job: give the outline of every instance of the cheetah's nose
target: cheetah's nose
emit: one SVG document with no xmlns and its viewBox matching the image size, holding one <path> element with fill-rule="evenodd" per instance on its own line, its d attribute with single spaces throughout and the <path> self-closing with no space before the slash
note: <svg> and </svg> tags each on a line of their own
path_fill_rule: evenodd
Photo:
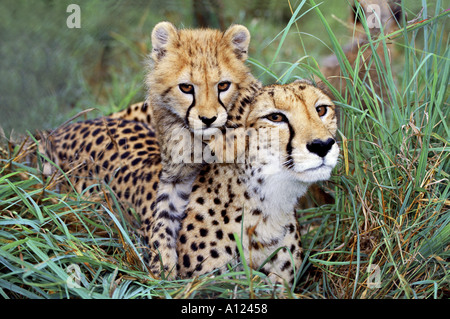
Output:
<svg viewBox="0 0 450 319">
<path fill-rule="evenodd" d="M 208 118 L 203 116 L 199 116 L 200 120 L 208 127 L 217 119 L 217 116 L 212 116 L 214 117 Z"/>
<path fill-rule="evenodd" d="M 325 141 L 319 140 L 321 139 L 316 139 L 306 145 L 307 149 L 311 152 L 321 157 L 325 157 L 328 153 L 332 146 L 334 145 L 335 141 L 333 138 L 330 138 Z"/>
</svg>

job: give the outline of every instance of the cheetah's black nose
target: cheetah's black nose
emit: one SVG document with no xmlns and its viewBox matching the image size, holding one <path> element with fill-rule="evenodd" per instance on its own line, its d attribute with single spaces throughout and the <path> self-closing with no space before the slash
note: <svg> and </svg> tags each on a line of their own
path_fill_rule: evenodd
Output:
<svg viewBox="0 0 450 319">
<path fill-rule="evenodd" d="M 335 141 L 333 138 L 330 138 L 325 141 L 320 140 L 316 139 L 306 145 L 307 149 L 311 152 L 321 157 L 325 157 L 328 153 L 332 146 L 334 145 Z"/>
<path fill-rule="evenodd" d="M 199 116 L 200 120 L 208 127 L 217 119 L 217 116 L 212 116 L 214 117 L 208 118 L 203 116 Z"/>
</svg>

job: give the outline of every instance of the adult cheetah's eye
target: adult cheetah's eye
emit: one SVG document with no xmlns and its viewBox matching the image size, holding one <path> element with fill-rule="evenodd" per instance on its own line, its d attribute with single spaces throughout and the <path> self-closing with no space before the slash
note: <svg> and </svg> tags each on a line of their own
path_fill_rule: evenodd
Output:
<svg viewBox="0 0 450 319">
<path fill-rule="evenodd" d="M 221 92 L 227 91 L 230 87 L 231 83 L 227 81 L 222 82 L 218 83 L 218 91 Z"/>
<path fill-rule="evenodd" d="M 283 114 L 279 113 L 273 113 L 266 116 L 267 119 L 273 122 L 287 122 L 287 120 L 285 116 Z"/>
<path fill-rule="evenodd" d="M 194 93 L 194 89 L 193 85 L 189 84 L 181 83 L 183 84 L 179 84 L 179 87 L 182 92 L 186 94 L 192 94 Z"/>
<path fill-rule="evenodd" d="M 316 109 L 317 112 L 320 117 L 324 116 L 327 112 L 327 106 L 325 105 L 320 105 L 322 106 L 317 106 Z"/>
</svg>

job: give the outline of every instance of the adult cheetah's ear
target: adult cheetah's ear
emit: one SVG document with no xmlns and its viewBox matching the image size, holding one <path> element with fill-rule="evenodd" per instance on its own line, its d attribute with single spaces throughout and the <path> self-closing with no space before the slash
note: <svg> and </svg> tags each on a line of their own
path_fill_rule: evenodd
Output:
<svg viewBox="0 0 450 319">
<path fill-rule="evenodd" d="M 236 25 L 238 24 L 230 26 L 225 32 L 224 35 L 225 42 L 226 40 L 233 48 L 233 50 L 236 55 L 238 59 L 245 61 L 248 56 L 248 49 L 250 41 L 250 33 L 246 27 L 242 25 Z"/>
<path fill-rule="evenodd" d="M 310 86 L 315 86 L 315 84 L 311 81 L 307 79 L 297 79 L 292 83 L 294 83 L 298 84 L 298 88 L 301 90 L 304 90 L 308 84 Z"/>
<path fill-rule="evenodd" d="M 165 55 L 168 46 L 174 39 L 178 38 L 177 30 L 174 25 L 169 22 L 160 22 L 153 28 L 152 35 L 152 49 L 153 47 L 152 58 L 155 60 L 160 60 Z"/>
</svg>

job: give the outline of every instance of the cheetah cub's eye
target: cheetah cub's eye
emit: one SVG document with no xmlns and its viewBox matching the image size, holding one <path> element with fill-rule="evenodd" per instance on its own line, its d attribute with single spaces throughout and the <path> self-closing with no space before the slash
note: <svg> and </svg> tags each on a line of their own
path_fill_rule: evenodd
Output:
<svg viewBox="0 0 450 319">
<path fill-rule="evenodd" d="M 325 105 L 321 105 L 319 106 L 316 107 L 317 114 L 318 112 L 319 117 L 324 117 L 322 116 L 326 115 L 327 111 L 327 106 Z"/>
<path fill-rule="evenodd" d="M 279 113 L 273 113 L 266 116 L 267 119 L 273 122 L 287 122 L 287 119 L 283 114 Z"/>
<path fill-rule="evenodd" d="M 193 85 L 184 83 L 180 84 L 179 83 L 179 87 L 182 92 L 186 94 L 192 94 L 194 93 L 194 89 Z"/>
<path fill-rule="evenodd" d="M 227 91 L 230 87 L 231 83 L 227 81 L 222 82 L 218 83 L 218 91 L 221 92 Z"/>
</svg>

